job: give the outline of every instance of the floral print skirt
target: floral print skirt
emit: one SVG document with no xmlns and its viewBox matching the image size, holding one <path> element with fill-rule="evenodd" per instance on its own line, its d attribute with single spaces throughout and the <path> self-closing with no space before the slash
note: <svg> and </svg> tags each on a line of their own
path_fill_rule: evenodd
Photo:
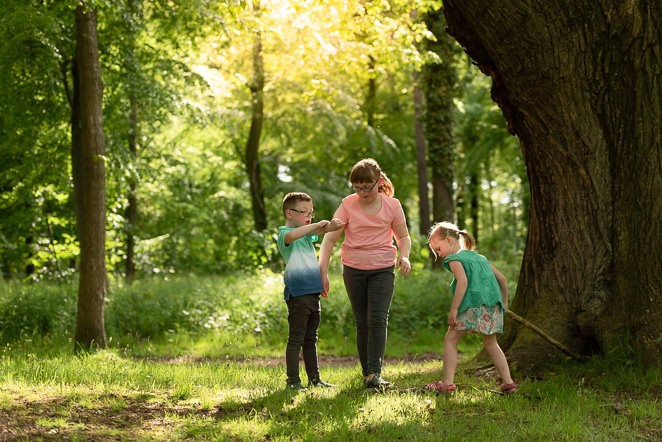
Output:
<svg viewBox="0 0 662 442">
<path fill-rule="evenodd" d="M 504 316 L 500 303 L 493 306 L 480 305 L 480 307 L 470 308 L 462 312 L 457 315 L 457 325 L 454 329 L 459 331 L 464 330 L 489 335 L 497 333 L 502 333 L 503 329 Z"/>
</svg>

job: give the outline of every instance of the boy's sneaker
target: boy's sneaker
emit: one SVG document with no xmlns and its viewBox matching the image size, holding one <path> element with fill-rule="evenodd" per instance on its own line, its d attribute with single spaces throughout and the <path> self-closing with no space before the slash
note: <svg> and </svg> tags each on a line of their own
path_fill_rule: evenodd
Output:
<svg viewBox="0 0 662 442">
<path fill-rule="evenodd" d="M 336 387 L 336 385 L 324 381 L 318 378 L 316 379 L 311 380 L 313 381 L 309 381 L 308 386 L 311 387 L 318 387 L 331 388 Z"/>
<path fill-rule="evenodd" d="M 295 382 L 297 383 L 288 383 L 286 387 L 287 390 L 298 391 L 307 391 L 307 388 L 303 386 L 300 382 Z"/>
<path fill-rule="evenodd" d="M 385 389 L 391 386 L 391 382 L 385 380 L 381 378 L 379 374 L 374 374 L 373 378 L 371 380 L 367 381 L 366 382 L 366 388 Z"/>
</svg>

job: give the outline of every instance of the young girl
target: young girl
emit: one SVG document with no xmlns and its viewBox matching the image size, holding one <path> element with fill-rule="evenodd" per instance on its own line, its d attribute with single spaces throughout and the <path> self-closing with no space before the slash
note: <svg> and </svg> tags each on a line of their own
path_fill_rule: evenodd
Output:
<svg viewBox="0 0 662 442">
<path fill-rule="evenodd" d="M 441 222 L 432 226 L 428 238 L 429 246 L 435 255 L 444 258 L 444 267 L 455 275 L 452 284 L 453 299 L 448 317 L 449 328 L 444 338 L 444 380 L 429 384 L 425 388 L 443 393 L 456 391 L 457 386 L 453 383 L 457 362 L 457 347 L 462 337 L 467 333 L 478 333 L 482 335 L 484 346 L 500 375 L 502 380 L 501 390 L 505 393 L 513 393 L 520 387 L 512 381 L 506 357 L 497 342 L 495 334 L 503 332 L 503 319 L 508 307 L 508 289 L 506 277 L 483 256 L 473 251 L 474 239 L 469 233 L 448 222 Z"/>
</svg>

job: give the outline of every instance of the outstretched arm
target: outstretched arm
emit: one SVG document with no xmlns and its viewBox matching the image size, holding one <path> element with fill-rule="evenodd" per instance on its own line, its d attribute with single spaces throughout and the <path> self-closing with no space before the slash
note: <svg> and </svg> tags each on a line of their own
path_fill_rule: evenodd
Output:
<svg viewBox="0 0 662 442">
<path fill-rule="evenodd" d="M 295 228 L 291 230 L 286 233 L 284 238 L 285 244 L 289 245 L 296 240 L 308 234 L 318 234 L 323 233 L 325 228 L 330 222 L 327 220 L 323 220 L 316 223 L 313 223 Z"/>
</svg>

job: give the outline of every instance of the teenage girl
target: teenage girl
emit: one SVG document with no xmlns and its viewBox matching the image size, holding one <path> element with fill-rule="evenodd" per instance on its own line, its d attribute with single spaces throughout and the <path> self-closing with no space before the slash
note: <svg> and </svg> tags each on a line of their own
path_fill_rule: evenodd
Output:
<svg viewBox="0 0 662 442">
<path fill-rule="evenodd" d="M 403 210 L 399 201 L 394 196 L 394 187 L 375 159 L 363 159 L 353 167 L 349 179 L 354 193 L 345 198 L 333 216 L 344 223 L 344 239 L 341 249 L 344 282 L 354 315 L 356 327 L 356 343 L 366 388 L 386 388 L 391 384 L 381 377 L 382 365 L 387 337 L 388 316 L 394 289 L 394 268 L 398 267 L 402 275 L 408 275 L 411 269 L 409 258 L 411 243 Z M 325 235 L 320 251 L 319 262 L 324 292 L 328 294 L 329 286 L 327 271 L 334 244 L 340 237 L 342 229 Z M 394 244 L 393 237 L 398 243 L 398 249 Z"/>
<path fill-rule="evenodd" d="M 471 234 L 448 222 L 441 222 L 432 226 L 428 239 L 429 245 L 435 256 L 440 256 L 444 259 L 443 266 L 454 274 L 454 279 L 451 286 L 453 298 L 448 318 L 449 327 L 444 340 L 444 380 L 429 384 L 425 388 L 443 393 L 455 391 L 454 377 L 457 364 L 457 347 L 462 337 L 467 333 L 481 334 L 484 346 L 502 379 L 501 390 L 505 393 L 512 393 L 518 389 L 518 385 L 513 382 L 505 355 L 497 343 L 496 334 L 503 331 L 504 314 L 508 307 L 508 289 L 506 277 L 483 256 L 473 251 L 475 241 Z"/>
</svg>

